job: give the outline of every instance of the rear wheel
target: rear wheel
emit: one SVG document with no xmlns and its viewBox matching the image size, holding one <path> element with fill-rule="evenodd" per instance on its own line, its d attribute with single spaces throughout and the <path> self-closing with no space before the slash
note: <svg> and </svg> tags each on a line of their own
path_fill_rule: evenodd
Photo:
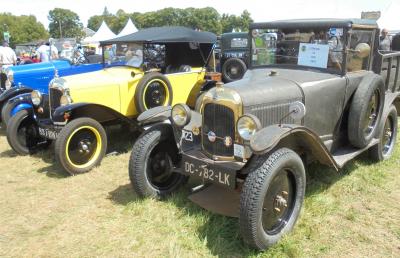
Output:
<svg viewBox="0 0 400 258">
<path fill-rule="evenodd" d="M 232 58 L 225 61 L 222 67 L 222 72 L 223 78 L 225 82 L 230 82 L 241 79 L 244 75 L 247 69 L 247 67 L 245 63 L 240 59 L 236 58 Z"/>
<path fill-rule="evenodd" d="M 147 132 L 138 139 L 135 143 L 132 150 L 129 163 L 129 176 L 133 187 L 135 191 L 139 196 L 144 197 L 162 198 L 172 193 L 187 181 L 187 177 L 183 175 L 173 171 L 174 166 L 179 160 L 178 150 L 174 141 L 165 137 L 167 133 L 162 127 L 161 129 Z"/>
<path fill-rule="evenodd" d="M 396 141 L 398 125 L 397 122 L 397 111 L 394 105 L 391 105 L 388 112 L 383 125 L 379 132 L 379 143 L 370 148 L 369 153 L 371 159 L 375 161 L 381 161 L 390 158 L 393 152 Z"/>
<path fill-rule="evenodd" d="M 255 170 L 251 171 L 245 181 L 241 195 L 240 202 L 240 210 L 239 219 L 240 229 L 245 242 L 258 249 L 262 250 L 271 246 L 280 240 L 283 235 L 291 231 L 299 215 L 304 198 L 306 181 L 305 171 L 303 163 L 300 157 L 290 149 L 282 148 L 273 153 Z"/>
<path fill-rule="evenodd" d="M 41 149 L 48 147 L 51 141 L 43 138 L 38 134 L 38 129 L 35 120 L 32 118 L 27 110 L 22 110 L 10 118 L 7 128 L 7 140 L 12 149 L 16 152 L 21 155 L 26 155 L 31 154 Z"/>
<path fill-rule="evenodd" d="M 55 156 L 58 161 L 66 171 L 73 175 L 88 172 L 94 167 L 100 164 L 101 161 L 105 154 L 107 146 L 107 140 L 106 133 L 102 125 L 95 120 L 90 118 L 78 118 L 68 123 L 61 131 L 55 143 Z"/>
</svg>

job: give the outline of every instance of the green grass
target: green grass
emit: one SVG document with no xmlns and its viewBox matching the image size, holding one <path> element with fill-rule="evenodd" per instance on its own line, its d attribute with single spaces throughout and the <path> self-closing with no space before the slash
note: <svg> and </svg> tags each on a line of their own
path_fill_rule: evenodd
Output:
<svg viewBox="0 0 400 258">
<path fill-rule="evenodd" d="M 137 198 L 131 187 L 128 177 L 128 166 L 129 152 L 105 157 L 101 166 L 86 174 L 72 177 L 64 173 L 55 162 L 51 150 L 28 157 L 18 156 L 10 149 L 4 136 L 0 137 L 0 257 L 213 257 L 400 257 L 400 151 L 396 150 L 392 159 L 375 165 L 362 157 L 350 163 L 339 173 L 322 166 L 314 165 L 307 168 L 308 173 L 306 197 L 302 212 L 294 231 L 272 248 L 264 252 L 253 251 L 243 243 L 240 237 L 237 219 L 211 214 L 186 199 L 190 185 L 164 201 Z M 128 147 L 118 151 L 128 151 Z"/>
</svg>

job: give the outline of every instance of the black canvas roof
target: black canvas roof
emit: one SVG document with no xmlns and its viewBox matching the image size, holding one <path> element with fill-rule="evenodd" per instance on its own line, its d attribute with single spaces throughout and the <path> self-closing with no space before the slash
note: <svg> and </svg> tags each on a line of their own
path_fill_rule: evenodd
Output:
<svg viewBox="0 0 400 258">
<path fill-rule="evenodd" d="M 354 25 L 375 27 L 377 28 L 378 26 L 375 20 L 363 19 L 344 19 L 324 18 L 319 19 L 303 19 L 283 20 L 275 21 L 260 23 L 254 23 L 250 25 L 250 29 L 267 28 L 276 28 L 276 29 L 292 27 L 300 28 L 317 27 L 322 27 L 326 28 L 333 27 L 345 27 L 349 28 Z"/>
<path fill-rule="evenodd" d="M 179 43 L 188 42 L 203 43 L 214 44 L 217 39 L 216 35 L 210 32 L 205 32 L 197 31 L 184 27 L 175 26 L 177 27 L 156 27 L 139 30 L 139 31 L 125 36 L 119 37 L 105 41 L 102 41 L 101 44 L 108 44 L 128 42 L 153 43 Z"/>
</svg>

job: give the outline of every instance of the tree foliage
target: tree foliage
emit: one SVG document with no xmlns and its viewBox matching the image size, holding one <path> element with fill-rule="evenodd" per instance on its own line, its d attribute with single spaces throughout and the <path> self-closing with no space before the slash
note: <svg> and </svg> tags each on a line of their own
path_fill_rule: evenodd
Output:
<svg viewBox="0 0 400 258">
<path fill-rule="evenodd" d="M 11 46 L 15 46 L 15 44 L 24 43 L 44 39 L 48 38 L 48 34 L 44 27 L 41 23 L 37 21 L 35 16 L 31 15 L 27 16 L 28 15 L 16 16 L 9 13 L 0 13 L 0 39 L 3 40 L 3 34 L 4 30 L 8 30 L 11 36 L 10 40 Z M 3 25 L 6 24 L 6 26 Z"/>
<path fill-rule="evenodd" d="M 104 20 L 113 32 L 117 34 L 122 30 L 129 18 L 131 18 L 136 27 L 139 29 L 158 26 L 184 26 L 206 31 L 210 31 L 219 34 L 225 32 L 230 32 L 234 29 L 244 31 L 248 31 L 248 26 L 252 21 L 250 14 L 246 9 L 240 16 L 225 14 L 220 15 L 217 10 L 211 7 L 206 7 L 204 8 L 188 8 L 184 9 L 176 8 L 166 8 L 156 11 L 141 13 L 136 12 L 132 13 L 127 13 L 122 10 L 118 10 L 116 14 L 111 14 L 105 7 L 103 14 L 90 17 L 88 23 L 88 28 L 97 31 L 103 20 Z"/>
<path fill-rule="evenodd" d="M 50 22 L 49 25 L 49 30 L 51 37 L 56 38 L 81 38 L 84 36 L 82 23 L 81 23 L 78 15 L 74 12 L 70 10 L 66 9 L 58 8 L 49 11 L 48 18 Z"/>
</svg>

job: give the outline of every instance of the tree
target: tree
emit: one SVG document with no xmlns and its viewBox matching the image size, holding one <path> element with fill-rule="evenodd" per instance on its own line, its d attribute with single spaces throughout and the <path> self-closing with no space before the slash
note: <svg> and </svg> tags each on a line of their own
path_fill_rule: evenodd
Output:
<svg viewBox="0 0 400 258">
<path fill-rule="evenodd" d="M 78 15 L 74 12 L 70 10 L 66 9 L 59 8 L 55 8 L 49 12 L 48 18 L 50 22 L 49 26 L 49 30 L 51 37 L 56 38 L 69 38 L 67 37 L 76 38 L 81 38 L 84 36 L 83 27 L 82 23 L 81 23 Z"/>
<path fill-rule="evenodd" d="M 3 34 L 4 30 L 7 29 L 11 35 L 10 42 L 13 48 L 15 44 L 24 43 L 35 41 L 48 38 L 48 34 L 44 27 L 41 23 L 37 21 L 35 16 L 31 15 L 27 16 L 28 15 L 15 16 L 10 13 L 0 13 L 0 39 L 3 40 Z M 6 28 L 3 25 L 6 24 Z"/>
</svg>

